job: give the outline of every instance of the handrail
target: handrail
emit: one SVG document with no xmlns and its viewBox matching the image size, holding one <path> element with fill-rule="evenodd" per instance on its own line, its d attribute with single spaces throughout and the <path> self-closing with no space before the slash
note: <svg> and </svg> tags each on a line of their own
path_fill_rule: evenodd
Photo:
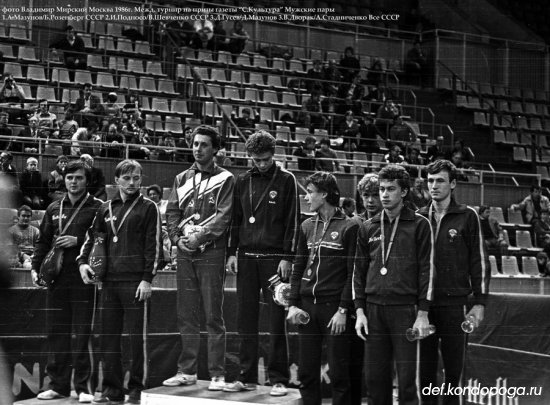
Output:
<svg viewBox="0 0 550 405">
<path fill-rule="evenodd" d="M 542 43 L 514 40 L 506 38 L 484 35 L 480 35 L 472 33 L 463 32 L 437 28 L 433 30 L 423 31 L 423 36 L 428 36 L 426 35 L 432 34 L 437 37 L 440 36 L 440 37 L 449 38 L 449 36 L 455 35 L 463 39 L 469 37 L 473 37 L 477 39 L 481 42 L 487 43 L 487 40 L 492 41 L 500 41 L 508 43 L 516 44 L 520 46 L 532 46 L 543 50 L 547 53 L 549 48 L 546 44 Z"/>
</svg>

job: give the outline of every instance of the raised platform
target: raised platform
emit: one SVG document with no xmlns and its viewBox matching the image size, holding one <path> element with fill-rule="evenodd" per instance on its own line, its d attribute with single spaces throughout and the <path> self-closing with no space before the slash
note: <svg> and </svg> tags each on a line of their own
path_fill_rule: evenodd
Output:
<svg viewBox="0 0 550 405">
<path fill-rule="evenodd" d="M 40 400 L 36 398 L 33 398 L 25 400 L 14 402 L 14 405 L 46 405 L 44 404 L 53 405 L 72 405 L 79 404 L 78 399 L 75 392 L 73 391 L 70 398 L 66 398 L 53 400 Z"/>
<path fill-rule="evenodd" d="M 219 405 L 226 404 L 230 405 L 243 404 L 269 404 L 292 405 L 300 405 L 303 403 L 298 389 L 289 389 L 287 395 L 282 397 L 274 397 L 269 395 L 270 387 L 264 386 L 258 386 L 258 390 L 244 392 L 230 393 L 219 391 L 208 391 L 209 381 L 199 380 L 196 385 L 181 387 L 159 387 L 147 390 L 142 392 L 142 405 L 165 405 L 204 404 Z"/>
</svg>

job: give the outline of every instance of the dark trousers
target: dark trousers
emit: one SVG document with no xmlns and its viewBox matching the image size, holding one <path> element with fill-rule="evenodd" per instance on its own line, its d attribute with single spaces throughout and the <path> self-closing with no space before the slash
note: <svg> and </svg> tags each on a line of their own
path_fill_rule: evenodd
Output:
<svg viewBox="0 0 550 405">
<path fill-rule="evenodd" d="M 429 312 L 429 320 L 436 328 L 436 333 L 422 340 L 420 347 L 420 376 L 421 388 L 438 385 L 437 374 L 438 368 L 439 348 L 442 356 L 445 379 L 444 383 L 454 387 L 461 386 L 467 339 L 466 335 L 461 328 L 461 324 L 464 320 L 464 306 L 460 305 L 442 306 L 432 307 Z M 461 396 L 447 395 L 443 397 L 443 405 L 459 405 Z M 422 404 L 434 405 L 438 403 L 438 397 L 433 395 L 422 395 Z"/>
<path fill-rule="evenodd" d="M 289 374 L 288 356 L 285 329 L 286 322 L 285 318 L 286 314 L 284 308 L 274 302 L 271 292 L 268 288 L 268 279 L 277 273 L 277 269 L 281 258 L 272 256 L 249 256 L 239 253 L 237 280 L 238 314 L 238 327 L 240 342 L 240 349 L 239 354 L 241 371 L 238 379 L 244 382 L 258 383 L 258 354 L 259 340 L 258 336 L 260 304 L 260 289 L 262 290 L 264 303 L 268 306 L 269 338 L 269 350 L 266 361 L 268 377 L 271 384 L 282 383 L 288 386 Z"/>
<path fill-rule="evenodd" d="M 320 405 L 322 401 L 321 382 L 320 376 L 322 344 L 325 339 L 328 351 L 327 356 L 329 369 L 328 373 L 332 390 L 332 405 L 350 405 L 349 356 L 349 336 L 347 331 L 339 335 L 332 335 L 327 325 L 338 309 L 339 302 L 334 302 L 319 304 L 314 304 L 312 300 L 302 298 L 302 309 L 310 315 L 310 322 L 305 325 L 300 325 L 298 329 L 299 339 L 299 362 L 298 377 L 301 383 L 300 388 L 302 399 L 304 405 Z"/>
<path fill-rule="evenodd" d="M 100 343 L 103 360 L 103 394 L 114 400 L 124 399 L 123 385 L 124 381 L 124 372 L 122 364 L 121 345 L 121 339 L 124 323 L 126 323 L 129 336 L 129 352 L 131 357 L 130 374 L 128 385 L 129 392 L 132 397 L 139 397 L 139 393 L 144 389 L 146 376 L 144 370 L 144 336 L 146 332 L 144 325 L 145 313 L 145 305 L 143 301 L 138 301 L 135 297 L 136 291 L 141 281 L 113 282 L 103 282 L 101 297 L 101 336 Z"/>
<path fill-rule="evenodd" d="M 178 252 L 177 267 L 177 316 L 182 346 L 182 351 L 178 360 L 178 371 L 187 374 L 196 374 L 200 342 L 200 306 L 201 298 L 206 320 L 206 327 L 208 334 L 208 369 L 211 377 L 225 375 L 225 326 L 223 316 L 223 308 L 225 269 L 225 247 L 209 247 L 203 252 L 199 252 L 189 255 Z"/>
<path fill-rule="evenodd" d="M 392 366 L 395 359 L 398 382 L 399 405 L 417 405 L 419 401 L 419 395 L 416 383 L 417 365 L 417 342 L 409 342 L 405 336 L 406 329 L 412 327 L 416 318 L 416 310 L 414 305 L 380 305 L 367 303 L 366 313 L 368 322 L 368 331 L 366 349 L 366 372 L 367 388 L 375 405 L 392 405 Z"/>
<path fill-rule="evenodd" d="M 365 349 L 365 343 L 362 339 L 358 337 L 355 331 L 356 316 L 348 316 L 349 355 L 348 353 L 349 362 L 350 397 L 350 405 L 361 405 L 362 401 L 362 387 L 364 378 L 363 373 Z M 368 392 L 366 397 L 369 397 Z"/>
<path fill-rule="evenodd" d="M 55 284 L 48 291 L 47 332 L 48 336 L 49 356 L 46 371 L 51 380 L 49 388 L 63 395 L 69 396 L 71 389 L 71 376 L 74 369 L 74 387 L 77 393 L 94 393 L 98 373 L 93 372 L 91 358 L 92 353 L 90 339 L 94 307 L 95 287 L 86 285 L 77 277 L 61 273 Z"/>
</svg>

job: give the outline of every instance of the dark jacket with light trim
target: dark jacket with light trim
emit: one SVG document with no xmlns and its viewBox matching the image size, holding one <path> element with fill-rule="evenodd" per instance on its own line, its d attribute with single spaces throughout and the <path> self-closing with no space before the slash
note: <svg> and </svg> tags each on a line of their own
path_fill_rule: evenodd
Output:
<svg viewBox="0 0 550 405">
<path fill-rule="evenodd" d="M 299 223 L 299 205 L 296 179 L 292 173 L 279 166 L 277 176 L 254 215 L 256 221 L 252 224 L 248 223 L 251 215 L 249 188 L 251 175 L 252 177 L 253 199 L 253 205 L 256 205 L 260 197 L 270 182 L 275 172 L 275 162 L 265 175 L 261 173 L 256 167 L 238 175 L 235 185 L 232 222 L 229 239 L 228 256 L 235 255 L 238 247 L 240 253 L 252 253 L 281 255 L 281 259 L 292 261 L 296 253 Z"/>
<path fill-rule="evenodd" d="M 301 226 L 299 234 L 296 258 L 291 275 L 291 291 L 288 305 L 300 307 L 301 298 L 313 299 L 314 303 L 339 302 L 339 306 L 346 308 L 352 308 L 351 291 L 351 282 L 358 224 L 355 220 L 348 218 L 340 209 L 335 214 L 330 221 L 327 229 L 310 267 L 307 268 L 310 250 L 319 241 L 326 223 L 317 215 L 304 221 Z M 318 229 L 315 235 L 315 221 L 319 217 Z"/>
<path fill-rule="evenodd" d="M 387 270 L 386 276 L 379 273 L 382 267 L 381 234 L 381 217 L 380 213 L 362 224 L 358 232 L 357 243 L 353 275 L 353 297 L 356 308 L 365 308 L 366 302 L 381 305 L 417 305 L 420 310 L 428 310 L 432 300 L 434 271 L 432 243 L 432 231 L 428 220 L 407 207 L 403 207 L 395 236 L 394 243 L 385 266 Z M 392 229 L 388 216 L 384 214 L 386 249 L 389 243 Z"/>
<path fill-rule="evenodd" d="M 140 199 L 129 214 L 118 232 L 118 240 L 115 244 L 113 240 L 114 235 L 110 224 L 109 201 L 102 204 L 99 208 L 93 223 L 91 227 L 86 234 L 86 238 L 77 260 L 79 265 L 87 263 L 94 241 L 93 232 L 103 232 L 107 234 L 107 261 L 108 269 L 104 281 L 137 281 L 142 280 L 151 282 L 158 269 L 159 264 L 162 257 L 162 245 L 161 218 L 156 204 L 151 200 L 144 197 L 138 192 L 123 202 L 119 193 L 111 200 L 113 215 L 116 219 L 114 224 L 116 228 L 136 198 Z"/>
<path fill-rule="evenodd" d="M 436 276 L 434 286 L 434 306 L 461 305 L 466 304 L 468 296 L 473 293 L 473 304 L 480 304 L 485 305 L 487 297 L 490 278 L 490 268 L 484 246 L 479 219 L 474 209 L 467 206 L 458 204 L 452 199 L 447 212 L 442 218 L 435 244 L 435 258 Z M 429 205 L 417 212 L 429 219 Z M 433 214 L 432 225 L 435 234 L 437 228 L 437 223 Z"/>
</svg>

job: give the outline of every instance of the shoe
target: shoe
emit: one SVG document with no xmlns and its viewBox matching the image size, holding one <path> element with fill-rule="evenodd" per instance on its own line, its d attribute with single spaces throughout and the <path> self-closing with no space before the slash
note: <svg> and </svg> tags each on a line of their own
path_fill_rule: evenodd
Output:
<svg viewBox="0 0 550 405">
<path fill-rule="evenodd" d="M 94 395 L 83 392 L 81 392 L 78 396 L 78 402 L 81 403 L 90 403 L 93 401 L 94 397 Z"/>
<path fill-rule="evenodd" d="M 112 400 L 108 397 L 101 394 L 102 395 L 98 398 L 94 398 L 91 403 L 93 404 L 91 405 L 120 405 L 124 404 L 124 399 L 120 400 Z"/>
<path fill-rule="evenodd" d="M 224 392 L 236 392 L 249 391 L 253 391 L 257 389 L 257 385 L 255 384 L 244 383 L 240 381 L 234 381 L 236 382 L 226 384 L 223 389 Z"/>
<path fill-rule="evenodd" d="M 66 398 L 66 396 L 60 394 L 55 391 L 50 389 L 46 391 L 42 392 L 37 395 L 37 399 L 44 400 L 52 400 L 57 399 Z"/>
<path fill-rule="evenodd" d="M 137 404 L 137 405 L 141 404 L 141 392 L 139 391 L 131 391 L 129 394 L 127 402 L 129 404 Z"/>
<path fill-rule="evenodd" d="M 288 391 L 285 385 L 281 383 L 277 383 L 271 388 L 270 395 L 273 396 L 283 396 L 287 395 Z"/>
<path fill-rule="evenodd" d="M 197 375 L 195 374 L 191 375 L 182 373 L 183 372 L 178 372 L 176 375 L 162 382 L 164 386 L 169 386 L 174 387 L 172 386 L 188 385 L 192 385 L 197 383 Z"/>
<path fill-rule="evenodd" d="M 216 377 L 212 377 L 211 381 L 208 387 L 209 392 L 210 391 L 222 391 L 226 385 L 224 376 L 214 376 Z"/>
</svg>

